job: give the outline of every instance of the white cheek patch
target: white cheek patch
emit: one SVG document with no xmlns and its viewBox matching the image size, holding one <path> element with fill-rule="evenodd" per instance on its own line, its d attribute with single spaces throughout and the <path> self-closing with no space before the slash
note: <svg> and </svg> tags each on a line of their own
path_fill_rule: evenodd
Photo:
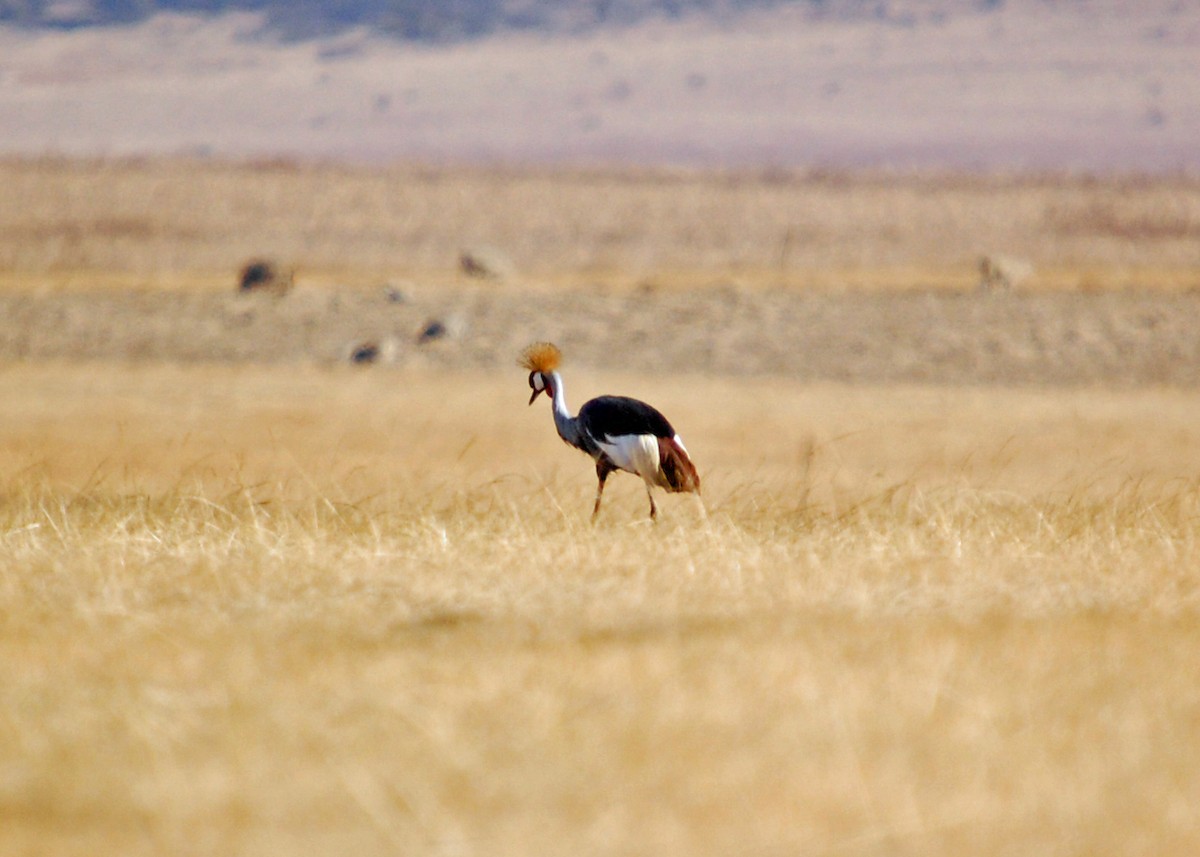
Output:
<svg viewBox="0 0 1200 857">
<path fill-rule="evenodd" d="M 545 389 L 545 385 L 543 377 L 540 373 L 534 373 L 532 380 L 533 384 L 532 385 L 534 390 L 540 392 Z"/>
</svg>

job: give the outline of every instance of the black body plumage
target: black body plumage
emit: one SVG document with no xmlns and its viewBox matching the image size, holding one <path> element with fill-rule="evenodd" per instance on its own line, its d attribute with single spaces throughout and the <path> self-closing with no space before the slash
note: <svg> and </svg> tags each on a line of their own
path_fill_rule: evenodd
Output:
<svg viewBox="0 0 1200 857">
<path fill-rule="evenodd" d="M 658 410 L 642 401 L 627 397 L 606 395 L 589 400 L 580 409 L 577 418 L 583 433 L 598 440 L 633 435 L 651 435 L 668 438 L 674 437 L 676 432 L 669 422 Z"/>
</svg>

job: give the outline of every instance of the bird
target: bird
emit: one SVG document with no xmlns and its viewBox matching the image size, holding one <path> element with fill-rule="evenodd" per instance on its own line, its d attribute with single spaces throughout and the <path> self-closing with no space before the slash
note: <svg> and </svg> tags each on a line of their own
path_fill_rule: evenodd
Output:
<svg viewBox="0 0 1200 857">
<path fill-rule="evenodd" d="M 604 395 L 590 400 L 581 407 L 577 416 L 572 416 L 567 405 L 563 380 L 558 371 L 562 356 L 560 349 L 549 341 L 530 344 L 521 354 L 519 365 L 529 371 L 530 407 L 544 391 L 552 401 L 552 414 L 558 434 L 566 443 L 583 451 L 595 459 L 598 482 L 592 516 L 593 523 L 599 513 L 606 480 L 612 472 L 620 470 L 639 476 L 646 487 L 652 522 L 658 518 L 653 489 L 659 487 L 673 493 L 688 492 L 700 493 L 700 477 L 679 435 L 664 415 L 646 402 L 623 396 Z"/>
</svg>

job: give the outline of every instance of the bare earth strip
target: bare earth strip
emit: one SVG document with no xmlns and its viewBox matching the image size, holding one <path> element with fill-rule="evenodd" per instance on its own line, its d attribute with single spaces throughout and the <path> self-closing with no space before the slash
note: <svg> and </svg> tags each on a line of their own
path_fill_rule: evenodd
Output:
<svg viewBox="0 0 1200 857">
<path fill-rule="evenodd" d="M 305 363 L 342 361 L 358 344 L 375 343 L 388 363 L 464 368 L 509 367 L 515 352 L 532 338 L 558 340 L 580 366 L 610 367 L 616 354 L 627 370 L 714 375 L 774 374 L 798 380 L 1016 384 L 1195 384 L 1200 374 L 1200 183 L 1188 178 L 1125 178 L 904 176 L 769 172 L 351 169 L 300 163 L 234 164 L 182 160 L 73 162 L 43 160 L 0 162 L 0 358 Z M 263 254 L 296 271 L 297 288 L 283 298 L 235 295 L 238 267 Z M 504 276 L 482 282 L 459 271 L 459 255 L 478 246 L 505 261 Z M 1011 289 L 980 291 L 980 258 L 1015 258 Z M 419 335 L 434 320 L 450 335 L 421 345 Z"/>
<path fill-rule="evenodd" d="M 371 343 L 381 347 L 389 364 L 465 369 L 508 367 L 523 344 L 542 337 L 557 340 L 580 366 L 602 367 L 618 354 L 625 370 L 708 375 L 779 375 L 793 380 L 862 383 L 911 382 L 947 384 L 1194 385 L 1200 382 L 1200 295 L 1151 293 L 986 295 L 938 292 L 819 294 L 735 289 L 534 292 L 482 287 L 412 291 L 402 303 L 393 302 L 382 287 L 372 290 L 300 289 L 284 297 L 205 293 L 108 292 L 0 295 L 0 359 L 200 362 L 331 363 L 346 361 L 356 346 Z M 444 340 L 423 340 L 421 335 L 431 320 L 446 320 L 451 329 Z"/>
</svg>

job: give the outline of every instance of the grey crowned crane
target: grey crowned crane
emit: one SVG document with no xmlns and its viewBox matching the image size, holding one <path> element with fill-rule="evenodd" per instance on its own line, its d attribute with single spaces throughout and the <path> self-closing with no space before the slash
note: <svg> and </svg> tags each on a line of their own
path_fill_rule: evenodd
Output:
<svg viewBox="0 0 1200 857">
<path fill-rule="evenodd" d="M 649 498 L 651 520 L 656 519 L 657 510 L 652 491 L 657 486 L 672 492 L 700 492 L 700 479 L 678 433 L 658 410 L 639 400 L 621 396 L 602 396 L 588 401 L 581 407 L 577 416 L 572 416 L 566 403 L 563 381 L 557 369 L 561 361 L 561 351 L 551 343 L 543 342 L 528 346 L 521 355 L 520 365 L 529 371 L 528 383 L 533 392 L 529 401 L 530 406 L 545 391 L 552 400 L 554 422 L 560 437 L 567 443 L 587 453 L 595 459 L 598 484 L 592 518 L 598 514 L 606 479 L 613 471 L 622 470 L 639 476 L 645 484 Z"/>
</svg>

